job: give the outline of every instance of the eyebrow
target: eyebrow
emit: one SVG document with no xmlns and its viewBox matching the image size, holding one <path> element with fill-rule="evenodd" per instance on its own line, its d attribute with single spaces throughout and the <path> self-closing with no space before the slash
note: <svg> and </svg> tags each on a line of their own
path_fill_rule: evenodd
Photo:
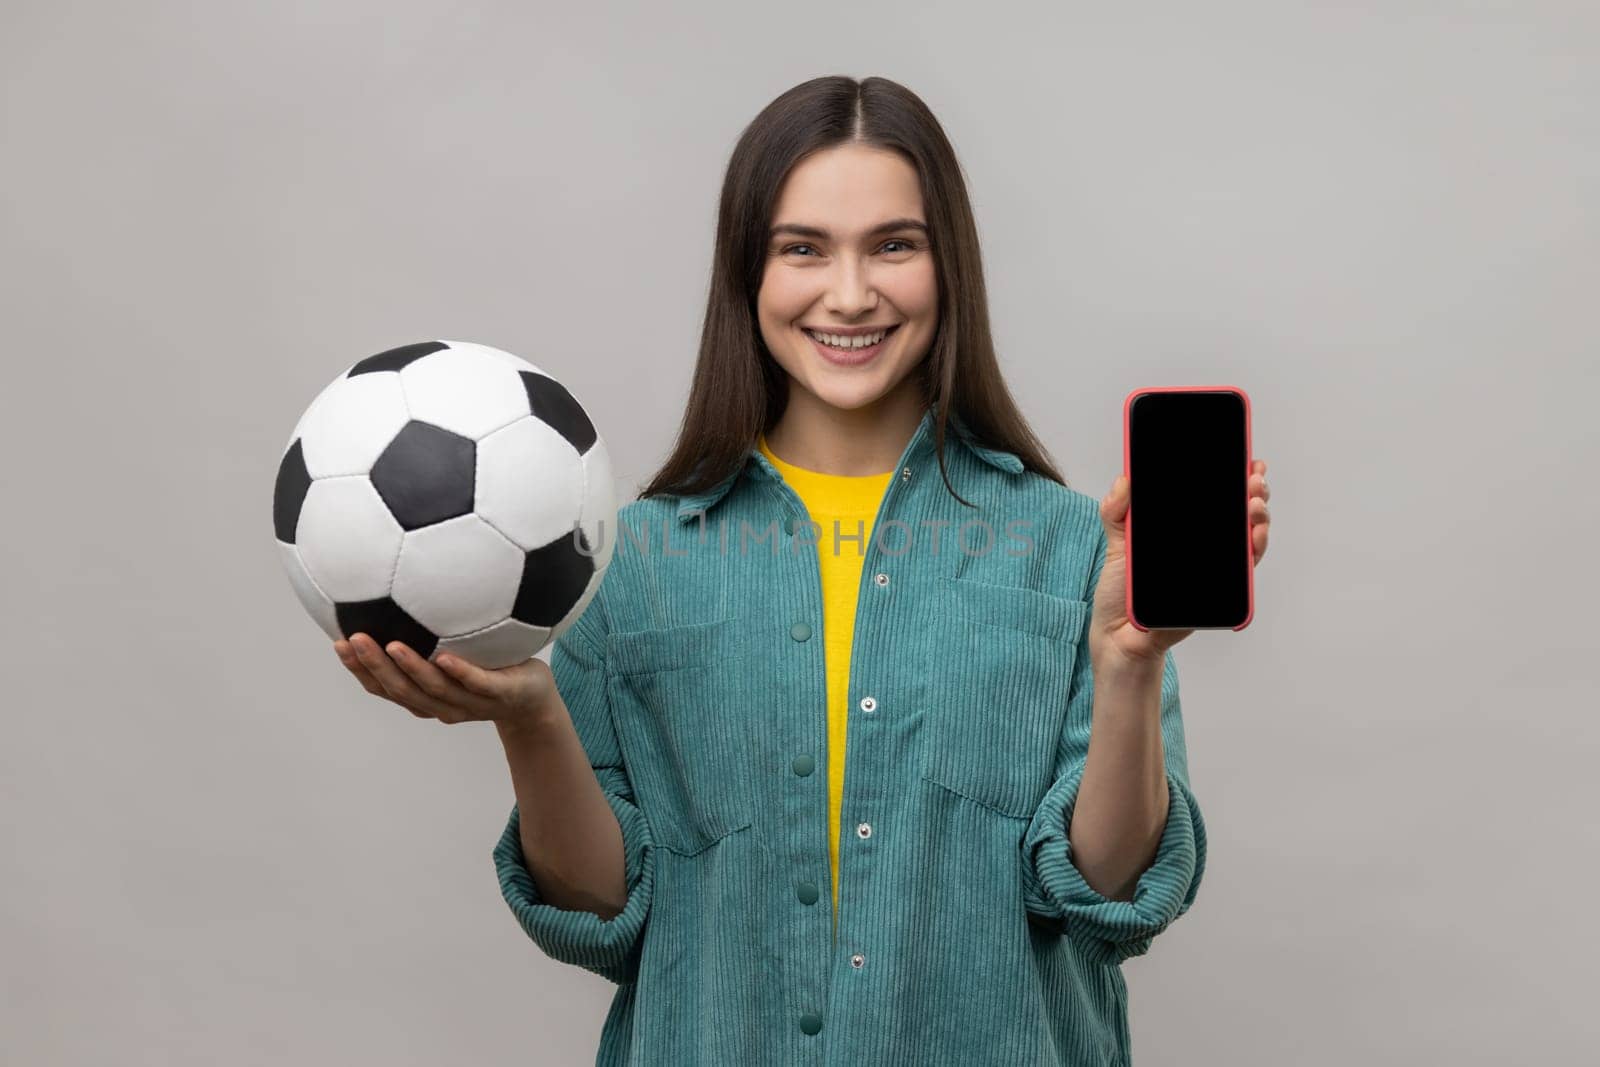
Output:
<svg viewBox="0 0 1600 1067">
<path fill-rule="evenodd" d="M 829 231 L 823 228 L 795 223 L 785 223 L 772 226 L 768 238 L 784 233 L 814 239 L 828 239 L 832 236 Z M 871 236 L 890 231 L 913 229 L 927 235 L 928 229 L 924 222 L 910 217 L 902 217 L 880 223 L 868 230 L 865 236 Z"/>
</svg>

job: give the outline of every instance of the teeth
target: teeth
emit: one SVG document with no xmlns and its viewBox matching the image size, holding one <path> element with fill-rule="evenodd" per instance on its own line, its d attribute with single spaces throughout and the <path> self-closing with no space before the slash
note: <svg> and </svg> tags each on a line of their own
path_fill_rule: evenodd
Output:
<svg viewBox="0 0 1600 1067">
<path fill-rule="evenodd" d="M 808 334 L 820 341 L 833 347 L 849 349 L 867 347 L 877 343 L 885 337 L 888 331 L 883 329 L 872 334 L 855 337 L 848 337 L 818 333 L 808 330 Z"/>
</svg>

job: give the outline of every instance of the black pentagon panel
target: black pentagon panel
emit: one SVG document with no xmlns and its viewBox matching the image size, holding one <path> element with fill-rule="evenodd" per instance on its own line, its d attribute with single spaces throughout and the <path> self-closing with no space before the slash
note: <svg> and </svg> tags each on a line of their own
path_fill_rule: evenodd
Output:
<svg viewBox="0 0 1600 1067">
<path fill-rule="evenodd" d="M 593 551 L 581 529 L 575 528 L 573 535 L 560 537 L 548 544 L 527 553 L 521 584 L 511 613 L 513 618 L 531 625 L 551 626 L 560 621 L 580 598 L 594 573 Z"/>
<path fill-rule="evenodd" d="M 298 521 L 304 501 L 312 481 L 303 457 L 302 440 L 297 438 L 281 460 L 274 489 L 273 504 L 273 514 L 275 533 L 278 540 L 288 544 L 294 544 Z"/>
<path fill-rule="evenodd" d="M 412 420 L 401 429 L 372 466 L 370 480 L 396 520 L 408 531 L 471 513 L 474 508 L 476 465 L 476 446 L 472 440 L 429 423 Z"/>
<path fill-rule="evenodd" d="M 437 341 L 429 341 L 400 346 L 366 358 L 356 364 L 347 372 L 346 377 L 350 378 L 360 374 L 390 371 L 398 372 L 411 363 L 424 356 L 449 348 L 445 343 Z"/>
<path fill-rule="evenodd" d="M 336 619 L 341 632 L 347 640 L 356 633 L 365 633 L 383 649 L 392 641 L 399 641 L 424 658 L 431 657 L 439 638 L 387 597 L 362 602 L 340 603 L 336 605 Z"/>
<path fill-rule="evenodd" d="M 596 430 L 581 406 L 565 387 L 553 379 L 533 372 L 522 371 L 518 373 L 523 380 L 530 404 L 531 413 L 556 430 L 581 455 L 587 452 L 597 439 Z"/>
</svg>

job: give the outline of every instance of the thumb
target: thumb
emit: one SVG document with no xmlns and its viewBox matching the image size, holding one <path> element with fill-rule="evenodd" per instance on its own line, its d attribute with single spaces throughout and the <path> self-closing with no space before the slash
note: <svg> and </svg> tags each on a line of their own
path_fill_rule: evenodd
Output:
<svg viewBox="0 0 1600 1067">
<path fill-rule="evenodd" d="M 1123 554 L 1125 545 L 1125 527 L 1131 499 L 1129 481 L 1126 475 L 1121 475 L 1114 482 L 1110 492 L 1101 500 L 1100 513 L 1106 531 L 1108 556 Z"/>
</svg>

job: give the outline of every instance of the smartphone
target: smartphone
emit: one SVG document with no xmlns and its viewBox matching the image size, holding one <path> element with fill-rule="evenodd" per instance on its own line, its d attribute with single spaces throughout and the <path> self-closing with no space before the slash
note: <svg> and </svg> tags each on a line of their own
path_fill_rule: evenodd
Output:
<svg viewBox="0 0 1600 1067">
<path fill-rule="evenodd" d="M 1253 614 L 1253 559 L 1248 516 L 1248 483 L 1251 455 L 1249 398 L 1243 389 L 1231 386 L 1184 386 L 1133 390 L 1124 401 L 1124 469 L 1131 497 L 1126 523 L 1127 615 L 1138 630 L 1246 628 Z"/>
</svg>

